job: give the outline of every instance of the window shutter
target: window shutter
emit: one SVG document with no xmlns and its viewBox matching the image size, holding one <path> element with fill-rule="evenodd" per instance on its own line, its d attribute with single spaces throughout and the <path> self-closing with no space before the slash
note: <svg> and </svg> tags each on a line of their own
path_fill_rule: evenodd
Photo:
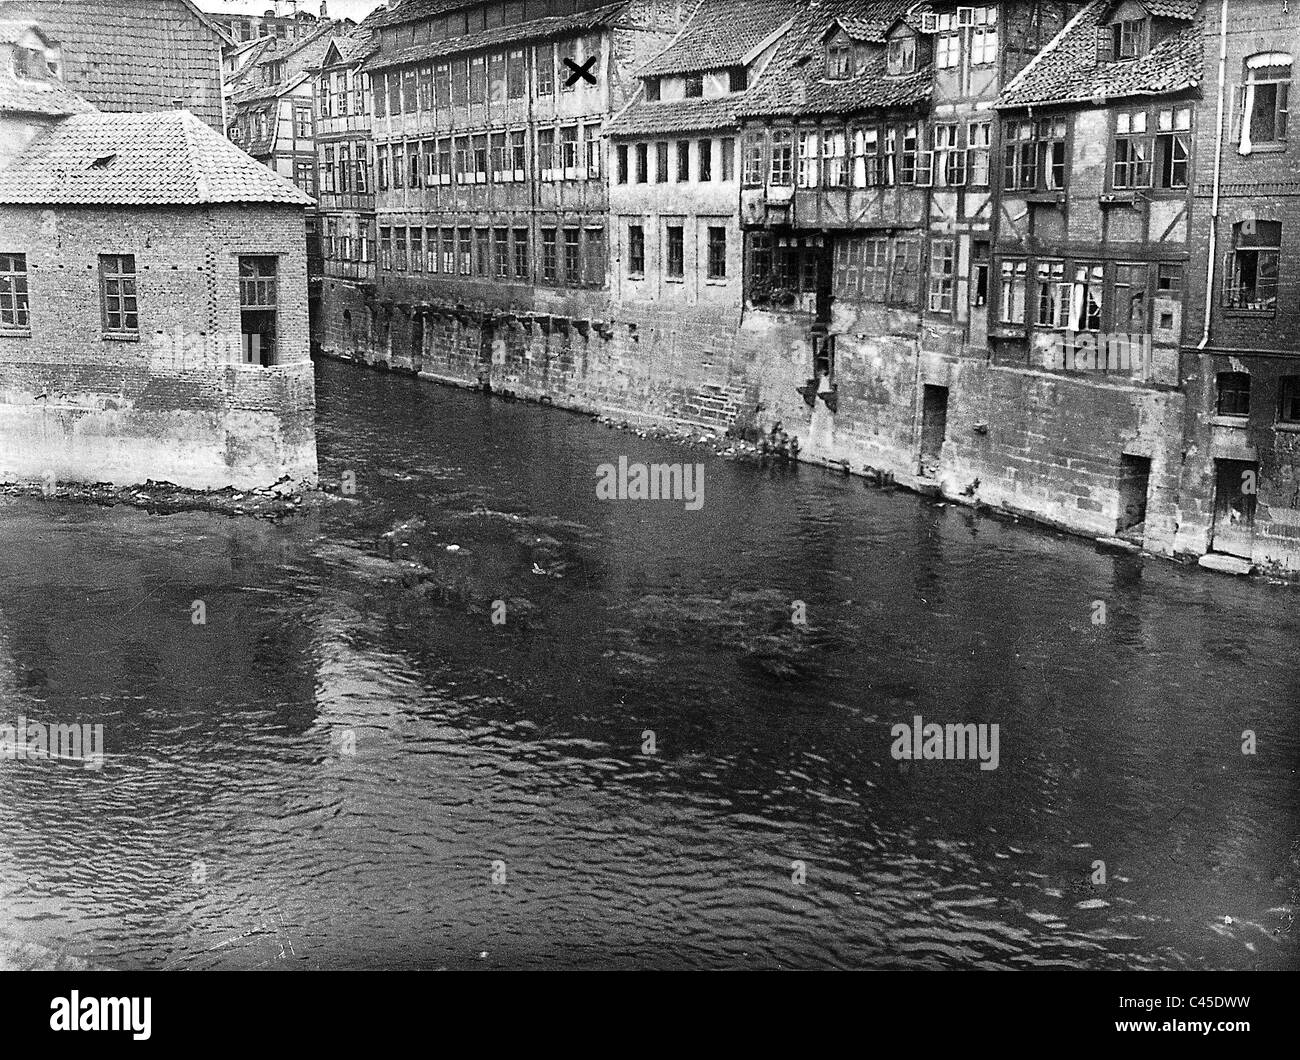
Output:
<svg viewBox="0 0 1300 1060">
<path fill-rule="evenodd" d="M 1246 86 L 1242 84 L 1235 87 L 1233 95 L 1230 142 L 1239 143 L 1241 138 L 1242 128 L 1242 116 L 1244 111 L 1246 90 Z"/>
<path fill-rule="evenodd" d="M 1283 82 L 1277 86 L 1277 105 L 1275 137 L 1279 140 L 1287 140 L 1289 83 Z"/>
<path fill-rule="evenodd" d="M 1097 62 L 1109 62 L 1114 60 L 1113 29 L 1109 26 L 1099 26 L 1097 32 Z"/>
</svg>

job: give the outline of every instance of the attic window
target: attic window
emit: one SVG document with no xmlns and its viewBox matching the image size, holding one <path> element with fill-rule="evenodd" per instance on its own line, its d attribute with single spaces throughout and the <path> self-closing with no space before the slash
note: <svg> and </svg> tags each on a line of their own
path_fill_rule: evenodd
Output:
<svg viewBox="0 0 1300 1060">
<path fill-rule="evenodd" d="M 1115 60 L 1123 60 L 1141 57 L 1148 52 L 1148 19 L 1135 19 L 1115 22 L 1111 28 L 1113 56 Z"/>
<path fill-rule="evenodd" d="M 649 101 L 659 101 L 661 98 L 661 82 L 659 78 L 648 78 L 645 83 L 645 98 Z"/>
<path fill-rule="evenodd" d="M 16 77 L 32 80 L 43 80 L 48 78 L 50 74 L 50 69 L 43 53 L 40 50 L 18 47 L 14 49 L 13 67 Z"/>
<path fill-rule="evenodd" d="M 906 36 L 890 40 L 888 45 L 887 72 L 890 76 L 897 76 L 914 73 L 916 68 L 916 42 L 914 37 Z"/>
<path fill-rule="evenodd" d="M 852 50 L 850 42 L 846 36 L 839 36 L 828 42 L 826 56 L 826 75 L 828 79 L 841 80 L 849 78 L 853 73 Z"/>
<path fill-rule="evenodd" d="M 108 153 L 97 157 L 87 168 L 94 170 L 107 170 L 118 157 L 116 153 Z"/>
<path fill-rule="evenodd" d="M 688 73 L 685 77 L 685 86 L 684 93 L 686 98 L 698 98 L 703 96 L 703 73 Z"/>
<path fill-rule="evenodd" d="M 745 66 L 741 65 L 728 68 L 729 86 L 729 90 L 732 92 L 744 91 L 747 87 L 747 70 Z"/>
</svg>

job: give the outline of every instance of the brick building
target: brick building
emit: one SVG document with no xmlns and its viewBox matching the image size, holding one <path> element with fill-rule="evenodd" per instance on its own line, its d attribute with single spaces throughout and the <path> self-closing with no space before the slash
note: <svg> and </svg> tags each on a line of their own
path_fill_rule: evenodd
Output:
<svg viewBox="0 0 1300 1060">
<path fill-rule="evenodd" d="M 227 42 L 222 32 L 189 0 L 0 0 L 0 19 L 35 21 L 61 53 L 60 75 L 72 90 L 103 111 L 137 113 L 186 108 L 214 129 L 225 131 L 222 94 L 222 49 Z"/>
<path fill-rule="evenodd" d="M 40 36 L 31 28 L 0 21 L 0 481 L 142 482 L 151 479 L 197 488 L 267 486 L 285 478 L 302 485 L 316 480 L 313 377 L 308 348 L 303 212 L 312 200 L 231 145 L 224 137 L 184 110 L 135 115 L 102 113 L 69 92 L 40 60 Z"/>
<path fill-rule="evenodd" d="M 1264 566 L 1300 570 L 1300 299 L 1300 171 L 1288 117 L 1289 92 L 1300 42 L 1300 12 L 1259 0 L 1235 0 L 1227 7 L 1212 1 L 1204 4 L 1205 86 L 1195 118 L 1194 205 L 1182 374 L 1188 404 L 1179 549 L 1196 555 L 1207 550 Z M 1217 61 L 1221 44 L 1226 57 L 1221 69 Z"/>
</svg>

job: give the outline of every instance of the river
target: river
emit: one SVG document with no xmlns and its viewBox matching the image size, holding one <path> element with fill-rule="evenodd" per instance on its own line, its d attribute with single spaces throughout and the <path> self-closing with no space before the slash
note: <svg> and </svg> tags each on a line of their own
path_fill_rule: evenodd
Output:
<svg viewBox="0 0 1300 1060">
<path fill-rule="evenodd" d="M 1089 543 L 809 468 L 733 462 L 560 412 L 327 362 L 317 368 L 322 479 L 351 491 L 314 513 L 279 523 L 201 513 L 169 515 L 34 499 L 0 499 L 0 721 L 103 724 L 101 768 L 67 760 L 0 760 L 0 937 L 112 968 L 652 968 L 891 967 L 1283 968 L 1300 964 L 1294 918 L 1300 813 L 1300 590 L 1098 551 Z M 618 461 L 704 463 L 705 504 L 596 498 L 597 467 Z M 894 760 L 892 726 L 923 721 L 999 725 L 999 762 Z"/>
</svg>

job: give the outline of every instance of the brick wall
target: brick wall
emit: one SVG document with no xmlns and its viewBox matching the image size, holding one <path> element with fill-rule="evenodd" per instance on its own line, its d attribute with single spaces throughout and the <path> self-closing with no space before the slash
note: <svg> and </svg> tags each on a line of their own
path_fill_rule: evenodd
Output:
<svg viewBox="0 0 1300 1060">
<path fill-rule="evenodd" d="M 300 206 L 228 206 L 186 209 L 0 208 L 0 246 L 27 255 L 31 336 L 0 335 L 0 481 L 39 480 L 50 471 L 61 481 L 136 483 L 152 478 L 194 488 L 249 487 L 274 483 L 285 475 L 302 484 L 315 481 L 314 386 L 309 356 L 303 216 Z M 240 254 L 274 254 L 279 258 L 278 365 L 270 368 L 235 363 L 241 326 L 238 263 Z M 97 256 L 103 253 L 135 254 L 140 328 L 138 342 L 104 338 Z"/>
</svg>

